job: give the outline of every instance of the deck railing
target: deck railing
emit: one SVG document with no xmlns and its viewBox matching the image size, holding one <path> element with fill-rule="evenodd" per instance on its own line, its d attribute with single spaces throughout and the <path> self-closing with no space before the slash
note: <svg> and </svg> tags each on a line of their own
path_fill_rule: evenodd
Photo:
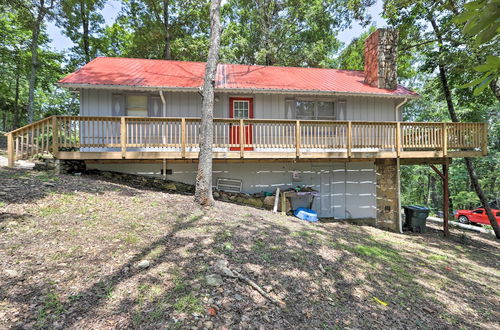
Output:
<svg viewBox="0 0 500 330">
<path fill-rule="evenodd" d="M 214 152 L 222 157 L 281 158 L 303 157 L 324 158 L 374 157 L 374 152 L 381 157 L 419 156 L 424 157 L 445 157 L 452 153 L 456 155 L 484 155 L 487 151 L 487 125 L 483 123 L 431 123 L 335 121 L 283 120 L 251 119 L 214 119 L 214 137 L 213 144 Z M 70 116 L 52 116 L 8 133 L 8 154 L 11 165 L 15 159 L 27 159 L 40 154 L 51 154 L 57 157 L 94 152 L 103 153 L 99 158 L 106 158 L 105 152 L 115 157 L 121 152 L 121 158 L 127 158 L 129 152 L 141 152 L 134 157 L 142 157 L 149 152 L 158 152 L 157 158 L 196 158 L 200 139 L 200 118 L 106 117 Z"/>
</svg>

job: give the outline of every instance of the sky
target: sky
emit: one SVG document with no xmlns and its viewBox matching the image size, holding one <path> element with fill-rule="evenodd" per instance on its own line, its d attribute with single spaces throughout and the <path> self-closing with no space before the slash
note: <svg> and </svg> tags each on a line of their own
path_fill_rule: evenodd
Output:
<svg viewBox="0 0 500 330">
<path fill-rule="evenodd" d="M 52 40 L 51 45 L 55 50 L 62 51 L 74 46 L 70 39 L 63 35 L 60 30 L 53 22 L 49 23 L 47 28 L 49 36 Z M 103 16 L 107 25 L 109 25 L 113 23 L 119 12 L 121 7 L 121 1 L 117 0 L 108 0 L 102 11 Z M 358 23 L 354 23 L 350 29 L 343 31 L 339 34 L 339 40 L 347 44 L 354 38 L 360 35 L 364 30 Z M 377 0 L 376 4 L 370 8 L 370 13 L 376 27 L 383 27 L 386 23 L 384 19 L 380 17 L 382 10 L 382 0 Z"/>
</svg>

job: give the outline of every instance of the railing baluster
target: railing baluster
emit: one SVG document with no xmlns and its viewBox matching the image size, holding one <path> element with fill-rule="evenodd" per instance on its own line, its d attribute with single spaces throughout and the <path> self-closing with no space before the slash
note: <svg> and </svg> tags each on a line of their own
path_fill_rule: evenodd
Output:
<svg viewBox="0 0 500 330">
<path fill-rule="evenodd" d="M 244 154 L 244 136 L 247 134 L 244 134 L 244 124 L 243 119 L 240 119 L 239 128 L 239 133 L 240 157 L 243 158 Z"/>
<path fill-rule="evenodd" d="M 57 116 L 53 116 L 52 119 L 52 153 L 55 158 L 59 157 L 58 156 L 59 147 L 58 134 L 58 118 Z"/>
<path fill-rule="evenodd" d="M 347 133 L 346 131 L 347 139 L 347 155 L 349 159 L 352 155 L 352 123 L 350 120 L 347 125 Z"/>
<path fill-rule="evenodd" d="M 121 155 L 124 160 L 126 157 L 127 136 L 127 130 L 126 121 L 126 117 L 122 116 L 121 118 L 120 129 L 120 135 L 121 151 Z"/>
<path fill-rule="evenodd" d="M 186 157 L 186 125 L 185 118 L 182 118 L 181 125 L 181 157 L 184 158 Z"/>
<path fill-rule="evenodd" d="M 447 156 L 448 152 L 448 140 L 447 127 L 446 123 L 443 123 L 442 126 L 442 150 L 443 156 Z"/>
</svg>

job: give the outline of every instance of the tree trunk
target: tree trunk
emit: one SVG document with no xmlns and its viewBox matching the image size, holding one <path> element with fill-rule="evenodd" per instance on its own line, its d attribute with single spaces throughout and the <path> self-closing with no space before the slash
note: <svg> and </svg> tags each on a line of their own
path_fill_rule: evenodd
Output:
<svg viewBox="0 0 500 330">
<path fill-rule="evenodd" d="M 51 0 L 49 7 L 45 7 L 45 0 L 40 0 L 39 5 L 40 6 L 36 6 L 36 16 L 34 15 L 32 25 L 31 55 L 31 66 L 29 83 L 28 104 L 27 110 L 28 118 L 28 122 L 31 123 L 33 122 L 34 114 L 34 96 L 36 84 L 37 71 L 39 66 L 38 59 L 38 45 L 41 25 L 47 13 L 52 7 L 54 3 L 53 0 Z"/>
<path fill-rule="evenodd" d="M 477 195 L 486 211 L 491 225 L 497 238 L 500 239 L 500 229 L 492 212 L 487 199 L 483 192 L 473 166 L 471 158 L 465 157 L 465 162 L 472 185 L 473 185 Z M 449 114 L 452 122 L 459 122 L 452 100 L 452 97 L 448 82 L 446 71 L 444 64 L 440 62 L 438 65 L 441 84 L 446 101 Z M 429 19 L 437 38 L 439 41 L 439 51 L 441 54 L 443 41 L 441 32 L 434 19 L 429 13 Z"/>
<path fill-rule="evenodd" d="M 87 16 L 86 17 L 85 1 L 81 0 L 80 1 L 80 13 L 82 22 L 83 36 L 82 34 L 84 52 L 85 58 L 85 63 L 86 63 L 90 62 L 91 58 L 90 54 L 89 35 L 89 22 Z"/>
<path fill-rule="evenodd" d="M 16 79 L 15 90 L 14 109 L 12 128 L 16 129 L 20 127 L 20 122 L 19 101 L 19 87 L 20 75 L 19 65 L 18 63 L 16 70 Z"/>
<path fill-rule="evenodd" d="M 171 46 L 170 48 L 171 41 L 169 21 L 169 0 L 163 0 L 163 23 L 165 31 L 164 41 L 164 43 L 165 41 L 163 58 L 167 60 L 171 60 Z"/>
<path fill-rule="evenodd" d="M 200 147 L 198 171 L 196 182 L 195 201 L 200 204 L 205 206 L 209 206 L 213 204 L 212 187 L 212 163 L 213 123 L 214 91 L 216 74 L 219 55 L 220 39 L 220 0 L 212 0 L 210 8 L 211 28 L 209 53 L 206 65 L 204 81 L 202 94 L 203 94 L 200 135 Z"/>
<path fill-rule="evenodd" d="M 489 205 L 486 197 L 481 187 L 473 166 L 471 158 L 465 158 L 465 162 L 475 190 L 485 209 L 496 236 L 496 237 L 500 239 L 500 230 L 493 213 Z"/>
<path fill-rule="evenodd" d="M 4 110 L 2 113 L 2 130 L 6 131 L 10 131 L 9 130 L 7 127 L 7 114 Z"/>
<path fill-rule="evenodd" d="M 44 11 L 44 0 L 41 0 L 40 7 L 38 9 L 38 13 L 32 27 L 31 53 L 31 67 L 29 83 L 28 105 L 27 109 L 28 119 L 28 123 L 32 123 L 34 116 L 34 96 L 36 83 L 36 79 L 38 67 L 38 43 L 41 23 L 42 23 L 45 14 Z"/>
</svg>

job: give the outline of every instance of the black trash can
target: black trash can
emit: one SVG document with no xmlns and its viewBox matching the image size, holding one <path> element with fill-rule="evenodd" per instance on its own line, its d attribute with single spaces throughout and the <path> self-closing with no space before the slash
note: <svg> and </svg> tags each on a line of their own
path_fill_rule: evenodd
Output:
<svg viewBox="0 0 500 330">
<path fill-rule="evenodd" d="M 415 206 L 404 206 L 405 218 L 405 226 L 404 224 L 405 229 L 410 230 L 414 232 L 425 233 L 426 231 L 426 220 L 429 214 L 429 208 L 421 206 Z"/>
</svg>

